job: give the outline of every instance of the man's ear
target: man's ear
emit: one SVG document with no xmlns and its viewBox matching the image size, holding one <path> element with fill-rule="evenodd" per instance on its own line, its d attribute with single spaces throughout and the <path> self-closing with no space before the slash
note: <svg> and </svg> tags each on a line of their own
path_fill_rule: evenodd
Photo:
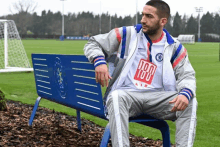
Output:
<svg viewBox="0 0 220 147">
<path fill-rule="evenodd" d="M 166 25 L 168 21 L 167 22 L 167 18 L 161 18 L 160 23 L 163 27 L 164 26 Z"/>
</svg>

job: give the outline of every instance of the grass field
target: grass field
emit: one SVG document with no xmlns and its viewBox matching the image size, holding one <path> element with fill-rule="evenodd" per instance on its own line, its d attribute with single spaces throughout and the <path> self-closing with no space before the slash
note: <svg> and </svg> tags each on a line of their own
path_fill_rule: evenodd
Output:
<svg viewBox="0 0 220 147">
<path fill-rule="evenodd" d="M 219 49 L 219 43 L 198 43 L 194 45 L 185 45 L 189 55 L 190 60 L 196 72 L 197 86 L 197 98 L 198 102 L 197 121 L 197 126 L 196 137 L 194 147 L 215 147 L 219 146 L 220 142 L 220 83 L 220 72 Z M 35 88 L 34 77 L 33 73 L 0 73 L 0 87 L 6 94 L 7 99 L 11 99 L 13 100 L 20 101 L 23 103 L 34 104 L 37 97 Z M 83 54 L 83 47 L 86 41 L 62 41 L 64 42 L 53 40 L 23 40 L 23 43 L 30 61 L 31 63 L 31 53 L 45 53 L 68 54 Z M 156 139 L 161 138 L 160 132 L 154 129 L 137 124 L 133 123 L 130 123 L 130 132 L 135 135 Z M 66 113 L 70 115 L 76 115 L 75 110 L 43 99 L 39 105 L 45 107 Z M 82 117 L 93 121 L 101 126 L 105 126 L 108 122 L 106 121 L 84 113 Z M 170 127 L 171 139 L 172 143 L 176 142 L 175 141 L 175 122 L 168 121 Z"/>
</svg>

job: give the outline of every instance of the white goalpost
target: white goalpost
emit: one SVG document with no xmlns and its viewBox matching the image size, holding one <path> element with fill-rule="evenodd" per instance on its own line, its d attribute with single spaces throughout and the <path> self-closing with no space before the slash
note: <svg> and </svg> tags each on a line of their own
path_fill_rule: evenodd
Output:
<svg viewBox="0 0 220 147">
<path fill-rule="evenodd" d="M 16 26 L 13 20 L 0 20 L 0 73 L 3 72 L 16 72 L 29 71 L 33 71 L 33 68 L 31 68 L 30 64 L 23 45 Z"/>
</svg>

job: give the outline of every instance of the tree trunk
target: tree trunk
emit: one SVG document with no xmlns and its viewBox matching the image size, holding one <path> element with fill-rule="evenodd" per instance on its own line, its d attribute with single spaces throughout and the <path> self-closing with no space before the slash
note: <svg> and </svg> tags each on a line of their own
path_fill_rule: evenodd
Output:
<svg viewBox="0 0 220 147">
<path fill-rule="evenodd" d="M 0 111 L 7 111 L 7 109 L 5 97 L 4 93 L 0 90 Z"/>
</svg>

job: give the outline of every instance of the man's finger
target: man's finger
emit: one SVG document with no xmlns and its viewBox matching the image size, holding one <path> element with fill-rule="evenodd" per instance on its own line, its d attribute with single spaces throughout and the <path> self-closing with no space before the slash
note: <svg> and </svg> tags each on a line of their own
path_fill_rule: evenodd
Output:
<svg viewBox="0 0 220 147">
<path fill-rule="evenodd" d="M 105 74 L 105 82 L 107 88 L 108 86 L 108 82 L 109 84 L 108 79 L 108 74 Z"/>
<path fill-rule="evenodd" d="M 176 111 L 176 107 L 174 106 L 171 110 L 171 112 L 175 112 Z"/>
<path fill-rule="evenodd" d="M 177 109 L 180 104 L 181 102 L 178 98 L 175 104 L 175 106 Z"/>
<path fill-rule="evenodd" d="M 98 81 L 101 85 L 101 77 L 102 73 L 98 73 Z"/>
<path fill-rule="evenodd" d="M 98 83 L 98 72 L 95 72 L 95 75 L 96 83 Z"/>
<path fill-rule="evenodd" d="M 183 104 L 182 111 L 184 111 L 188 106 L 186 103 L 184 106 Z"/>
<path fill-rule="evenodd" d="M 112 78 L 109 74 L 108 77 L 109 79 L 113 79 Z"/>
<path fill-rule="evenodd" d="M 101 79 L 100 77 L 101 80 L 101 84 L 103 88 L 105 85 L 105 77 L 104 73 L 101 73 Z"/>
<path fill-rule="evenodd" d="M 175 103 L 177 99 L 177 97 L 175 98 L 171 101 L 169 101 L 170 105 L 172 103 Z"/>
<path fill-rule="evenodd" d="M 177 108 L 178 111 L 182 111 L 182 106 L 183 108 L 184 104 L 183 102 L 180 102 Z"/>
<path fill-rule="evenodd" d="M 181 111 L 185 110 L 186 106 L 185 103 L 183 106 L 182 104 L 181 110 L 179 111 Z"/>
<path fill-rule="evenodd" d="M 171 111 L 173 111 L 171 112 L 177 111 L 177 107 L 179 106 L 180 101 L 177 99 L 174 106 Z"/>
</svg>

